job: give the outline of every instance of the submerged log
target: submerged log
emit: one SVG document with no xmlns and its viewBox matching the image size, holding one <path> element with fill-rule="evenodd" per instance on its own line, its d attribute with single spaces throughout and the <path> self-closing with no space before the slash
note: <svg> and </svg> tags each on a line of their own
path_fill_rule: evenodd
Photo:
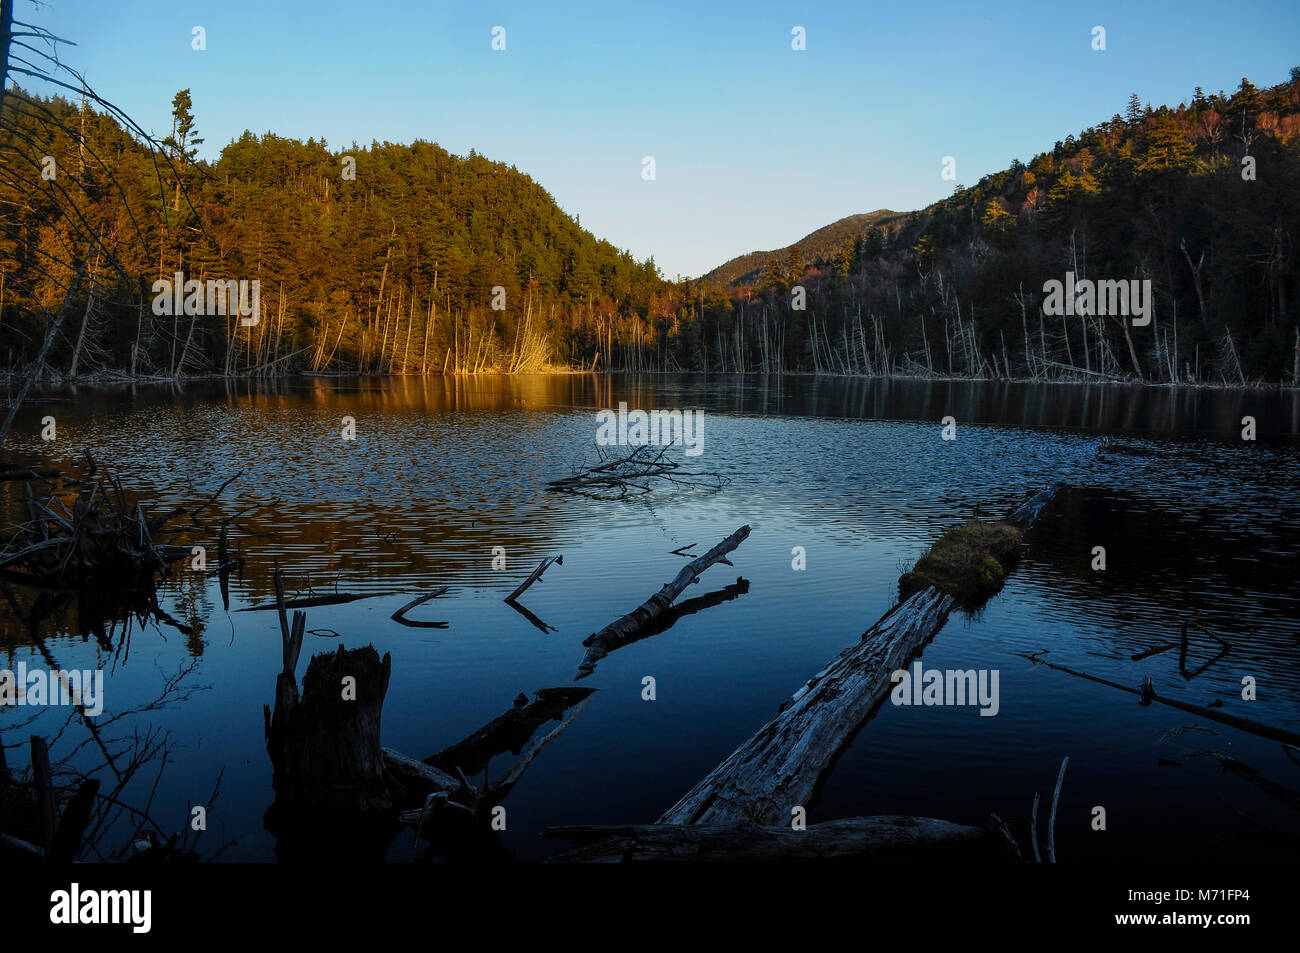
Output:
<svg viewBox="0 0 1300 953">
<path fill-rule="evenodd" d="M 597 663 L 613 651 L 663 632 L 670 628 L 683 617 L 737 598 L 749 591 L 749 581 L 738 577 L 736 583 L 711 593 L 691 599 L 671 607 L 652 623 L 628 635 L 608 634 L 602 638 L 595 635 L 588 637 L 583 643 L 587 650 L 579 666 L 575 681 L 593 674 Z"/>
<path fill-rule="evenodd" d="M 662 824 L 722 824 L 750 820 L 765 824 L 785 823 L 794 806 L 807 806 L 833 758 L 890 692 L 892 672 L 906 668 L 940 629 L 960 600 L 955 596 L 928 585 L 891 609 L 855 644 L 845 649 L 783 705 L 779 713 L 714 769 L 658 820 Z M 1005 521 L 1023 531 L 1063 484 L 1055 484 L 1019 508 Z"/>
<path fill-rule="evenodd" d="M 859 859 L 906 860 L 990 857 L 1006 851 L 1005 844 L 987 830 L 930 818 L 894 816 L 880 816 L 836 820 L 808 826 L 804 831 L 785 826 L 761 826 L 750 821 L 691 825 L 662 824 L 615 827 L 586 826 L 549 828 L 544 835 L 577 841 L 592 841 L 572 850 L 548 858 L 548 862 L 582 862 L 613 863 L 635 861 L 742 862 L 761 861 L 814 861 Z"/>
<path fill-rule="evenodd" d="M 424 763 L 446 772 L 462 771 L 468 775 L 484 771 L 492 758 L 507 752 L 518 754 L 544 722 L 561 718 L 565 711 L 583 701 L 596 691 L 591 688 L 561 687 L 539 689 L 531 702 L 521 695 L 513 707 L 461 741 L 425 759 Z"/>
<path fill-rule="evenodd" d="M 356 593 L 337 593 L 329 595 L 310 597 L 271 602 L 245 607 L 235 611 L 241 612 L 264 611 L 278 610 L 281 606 L 288 609 L 298 609 L 343 604 L 368 598 L 373 598 L 383 593 L 360 594 Z"/>
<path fill-rule="evenodd" d="M 1146 705 L 1153 701 L 1262 737 L 1288 745 L 1300 747 L 1300 734 L 1264 723 L 1218 711 L 1204 706 L 1186 702 L 1156 693 L 1149 677 L 1137 688 L 1093 675 L 1062 665 L 1045 661 L 1036 654 L 1021 654 L 1033 664 L 1046 666 L 1052 669 L 1138 696 L 1141 704 Z"/>
<path fill-rule="evenodd" d="M 636 633 L 659 617 L 670 607 L 674 600 L 706 570 L 715 563 L 731 564 L 726 555 L 737 548 L 750 535 L 750 526 L 744 525 L 704 554 L 686 565 L 672 581 L 668 583 L 636 609 L 611 623 L 585 640 L 584 645 L 602 642 L 616 643 L 632 639 Z"/>
<path fill-rule="evenodd" d="M 446 593 L 450 587 L 443 586 L 426 594 L 413 599 L 394 612 L 389 618 L 405 626 L 420 628 L 446 628 L 450 625 L 446 622 L 409 620 L 405 616 L 406 612 L 436 598 Z"/>
</svg>

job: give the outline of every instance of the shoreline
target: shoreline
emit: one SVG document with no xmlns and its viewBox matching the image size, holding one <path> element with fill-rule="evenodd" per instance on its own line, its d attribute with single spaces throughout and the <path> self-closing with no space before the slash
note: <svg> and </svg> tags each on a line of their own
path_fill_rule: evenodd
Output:
<svg viewBox="0 0 1300 953">
<path fill-rule="evenodd" d="M 305 371 L 272 375 L 238 376 L 219 374 L 200 374 L 177 377 L 160 376 L 92 375 L 33 382 L 33 391 L 48 393 L 64 388 L 91 387 L 124 387 L 140 385 L 160 385 L 181 386 L 194 383 L 231 382 L 276 382 L 288 380 L 334 380 L 463 379 L 584 376 L 601 377 L 623 376 L 649 378 L 714 377 L 745 377 L 806 378 L 815 380 L 904 382 L 909 383 L 956 383 L 1008 385 L 1086 386 L 1201 391 L 1253 391 L 1300 392 L 1300 382 L 1251 381 L 1243 383 L 1185 382 L 1066 378 L 1048 380 L 1019 377 L 974 377 L 957 375 L 867 374 L 850 374 L 809 371 L 768 371 L 641 370 L 598 370 L 558 367 L 528 372 L 484 371 L 469 374 L 344 372 L 326 373 Z M 21 382 L 23 375 L 13 372 L 0 375 L 5 389 Z M 9 406 L 13 396 L 7 394 L 0 406 Z"/>
</svg>

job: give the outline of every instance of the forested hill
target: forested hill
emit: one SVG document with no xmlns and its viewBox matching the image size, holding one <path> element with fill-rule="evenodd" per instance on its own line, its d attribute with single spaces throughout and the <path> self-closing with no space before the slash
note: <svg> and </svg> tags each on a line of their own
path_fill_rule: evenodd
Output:
<svg viewBox="0 0 1300 953">
<path fill-rule="evenodd" d="M 877 224 L 822 260 L 781 268 L 769 263 L 760 276 L 729 292 L 747 345 L 717 345 L 722 366 L 798 369 L 844 373 L 1237 384 L 1255 380 L 1300 384 L 1300 73 L 1297 66 L 1289 81 L 1262 90 L 1244 78 L 1235 93 L 1206 94 L 1198 87 L 1182 104 L 1152 108 L 1133 95 L 1124 112 L 1057 143 L 1052 148 L 967 187 L 958 184 L 950 197 L 884 228 Z M 1151 323 L 1137 328 L 1115 316 L 1044 315 L 1045 282 L 1065 282 L 1067 270 L 1077 279 L 1149 281 L 1153 300 Z M 805 289 L 806 311 L 794 309 L 796 283 Z"/>
<path fill-rule="evenodd" d="M 98 252 L 89 260 L 96 294 L 86 295 L 87 280 L 48 358 L 51 372 L 121 372 L 170 376 L 187 373 L 276 373 L 299 370 L 380 371 L 524 369 L 594 357 L 600 316 L 649 312 L 666 286 L 652 259 L 640 262 L 583 229 L 528 175 L 473 153 L 461 158 L 428 141 L 330 150 L 325 143 L 246 133 L 211 163 L 194 160 L 200 130 L 186 91 L 175 98 L 172 136 L 154 153 L 111 118 L 58 98 L 36 99 L 13 90 L 5 98 L 6 119 L 24 133 L 0 144 L 14 168 L 27 168 L 39 184 L 40 153 L 55 157 L 58 175 L 33 193 L 29 179 L 0 179 L 0 263 L 9 294 L 0 300 L 12 363 L 23 349 L 11 332 L 38 344 L 86 250 L 76 238 L 101 230 L 121 270 L 112 269 Z M 263 315 L 251 329 L 211 315 L 157 318 L 151 311 L 152 283 L 180 272 L 188 279 L 259 280 Z M 89 301 L 85 321 L 79 315 L 81 299 Z"/>
<path fill-rule="evenodd" d="M 873 212 L 849 215 L 814 231 L 793 244 L 772 251 L 755 251 L 732 259 L 708 272 L 702 281 L 727 285 L 752 285 L 759 281 L 770 266 L 788 267 L 791 262 L 812 262 L 831 259 L 847 245 L 851 248 L 854 240 L 862 237 L 872 225 L 886 225 L 901 218 L 899 213 L 881 209 Z"/>
</svg>

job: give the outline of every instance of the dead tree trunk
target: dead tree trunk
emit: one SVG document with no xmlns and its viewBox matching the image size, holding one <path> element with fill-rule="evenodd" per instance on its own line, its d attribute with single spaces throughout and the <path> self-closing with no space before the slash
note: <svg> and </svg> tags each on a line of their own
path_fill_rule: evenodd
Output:
<svg viewBox="0 0 1300 953">
<path fill-rule="evenodd" d="M 313 657 L 304 676 L 301 697 L 295 689 L 278 692 L 275 712 L 271 716 L 268 737 L 277 802 L 284 801 L 308 810 L 373 812 L 390 809 L 380 732 L 382 709 L 392 664 L 387 653 L 381 660 L 373 646 L 349 651 L 342 647 L 333 653 Z"/>
</svg>

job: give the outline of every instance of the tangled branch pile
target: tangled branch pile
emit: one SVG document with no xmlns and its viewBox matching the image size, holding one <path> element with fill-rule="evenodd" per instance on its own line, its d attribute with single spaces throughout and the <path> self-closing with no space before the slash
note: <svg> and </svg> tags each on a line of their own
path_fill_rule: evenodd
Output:
<svg viewBox="0 0 1300 953">
<path fill-rule="evenodd" d="M 659 447 L 641 445 L 622 456 L 613 456 L 602 447 L 597 447 L 600 463 L 568 477 L 546 483 L 547 489 L 600 499 L 618 499 L 649 494 L 655 489 L 656 481 L 686 488 L 718 490 L 729 481 L 719 473 L 684 470 L 681 465 L 665 456 L 671 445 Z"/>
<path fill-rule="evenodd" d="M 171 564 L 188 556 L 191 548 L 172 544 L 179 527 L 169 528 L 167 523 L 187 512 L 195 519 L 236 477 L 226 481 L 219 490 L 193 510 L 178 508 L 159 516 L 149 517 L 142 502 L 129 502 L 117 475 L 101 470 L 92 460 L 86 481 L 65 480 L 63 484 L 82 487 L 70 499 L 56 491 L 41 499 L 32 491 L 32 481 L 25 482 L 22 506 L 27 521 L 13 527 L 0 545 L 0 577 L 44 588 L 97 587 L 143 588 L 152 591 L 158 574 L 167 575 Z"/>
</svg>

